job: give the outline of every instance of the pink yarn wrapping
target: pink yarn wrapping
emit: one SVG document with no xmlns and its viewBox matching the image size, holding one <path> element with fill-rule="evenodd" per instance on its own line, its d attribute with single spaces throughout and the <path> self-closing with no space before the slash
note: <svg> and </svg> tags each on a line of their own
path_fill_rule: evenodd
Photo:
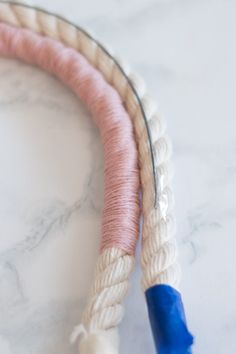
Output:
<svg viewBox="0 0 236 354">
<path fill-rule="evenodd" d="M 0 52 L 2 56 L 20 59 L 30 64 L 34 64 L 55 75 L 78 95 L 88 108 L 92 115 L 94 120 L 99 128 L 104 148 L 105 166 L 105 190 L 102 231 L 101 250 L 111 247 L 117 247 L 130 254 L 134 253 L 139 227 L 139 176 L 137 158 L 137 150 L 134 138 L 131 120 L 124 108 L 117 92 L 105 81 L 100 72 L 91 66 L 85 58 L 73 49 L 66 47 L 58 41 L 42 36 L 28 30 L 13 27 L 0 22 Z"/>
</svg>

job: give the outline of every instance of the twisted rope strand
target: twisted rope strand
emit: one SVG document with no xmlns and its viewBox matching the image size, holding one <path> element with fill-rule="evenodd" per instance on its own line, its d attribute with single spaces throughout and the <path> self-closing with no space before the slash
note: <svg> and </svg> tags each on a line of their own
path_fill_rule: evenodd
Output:
<svg viewBox="0 0 236 354">
<path fill-rule="evenodd" d="M 115 58 L 107 48 L 85 30 L 77 25 L 74 24 L 59 15 L 53 14 L 39 7 L 33 7 L 29 5 L 11 1 L 0 0 L 0 20 L 4 21 L 15 26 L 28 28 L 34 31 L 56 39 L 73 48 L 79 51 L 98 69 L 102 72 L 106 80 L 115 86 L 122 99 L 125 99 L 127 89 L 132 98 L 126 97 L 125 104 L 129 107 L 128 111 L 130 112 L 131 107 L 136 107 L 137 102 L 142 112 L 142 118 L 147 132 L 150 151 L 150 155 L 153 171 L 153 179 L 155 194 L 155 207 L 157 203 L 157 185 L 158 181 L 155 170 L 155 154 L 151 142 L 151 130 L 149 127 L 144 107 L 144 103 L 141 99 L 145 91 L 145 85 L 139 76 L 130 72 L 128 65 L 121 58 Z M 133 98 L 135 98 L 136 103 L 133 105 Z"/>
<path fill-rule="evenodd" d="M 142 257 L 143 276 L 142 283 L 145 290 L 155 284 L 165 283 L 178 288 L 180 279 L 180 272 L 177 257 L 176 245 L 174 238 L 175 230 L 173 214 L 173 195 L 170 184 L 171 179 L 170 164 L 171 149 L 169 140 L 165 133 L 165 126 L 156 112 L 156 108 L 146 92 L 145 86 L 140 79 L 133 75 L 123 62 L 113 58 L 105 48 L 101 46 L 92 37 L 76 26 L 62 19 L 38 9 L 34 9 L 11 3 L 0 3 L 0 20 L 18 26 L 23 26 L 56 39 L 78 50 L 90 61 L 92 65 L 100 70 L 108 82 L 112 84 L 120 95 L 133 122 L 139 150 L 139 161 L 143 194 L 143 213 L 144 217 Z M 155 175 L 155 183 L 152 182 Z"/>
<path fill-rule="evenodd" d="M 166 181 L 165 176 L 169 174 L 168 169 L 170 157 L 170 144 L 169 140 L 165 134 L 165 129 L 162 122 L 157 114 L 153 102 L 146 93 L 145 86 L 139 78 L 137 79 L 122 62 L 118 63 L 112 56 L 89 35 L 85 31 L 63 19 L 39 9 L 30 8 L 20 4 L 4 2 L 6 3 L 0 3 L 0 20 L 18 26 L 23 26 L 51 37 L 63 42 L 79 51 L 91 62 L 94 67 L 98 67 L 108 82 L 112 83 L 122 98 L 128 112 L 133 121 L 139 149 L 139 161 L 141 172 L 141 181 L 143 189 L 143 212 L 144 216 L 143 239 L 144 240 L 142 253 L 146 255 L 143 259 L 153 259 L 153 256 L 165 248 L 165 244 L 169 230 L 168 224 L 173 218 L 173 212 L 172 208 L 173 194 L 170 185 L 170 179 Z M 175 284 L 178 288 L 180 279 L 179 267 L 176 261 L 176 249 L 173 231 L 168 237 L 168 242 L 172 242 L 174 251 L 170 254 L 166 252 L 166 257 L 171 257 L 168 262 L 170 270 L 162 268 L 162 263 L 157 262 L 156 269 L 156 277 L 151 277 L 153 263 L 148 261 L 141 261 L 145 269 L 142 282 L 145 289 L 157 282 L 164 280 L 169 284 Z M 156 186 L 153 183 L 153 168 L 152 161 L 154 164 L 154 171 L 158 182 Z M 149 247 L 152 243 L 158 244 L 158 249 Z M 131 88 L 130 82 L 138 94 L 138 99 Z M 148 124 L 146 126 L 143 119 L 143 111 Z M 148 237 L 152 239 L 149 243 L 145 242 Z M 153 152 L 155 157 L 154 162 L 151 158 Z M 155 187 L 157 190 L 157 197 L 155 197 Z M 102 65 L 102 63 L 109 63 L 109 65 Z M 161 170 L 165 170 L 164 175 Z"/>
<path fill-rule="evenodd" d="M 139 181 L 137 166 L 137 156 L 132 131 L 132 125 L 116 91 L 104 81 L 101 75 L 78 53 L 72 49 L 68 49 L 58 42 L 49 38 L 42 37 L 26 29 L 19 29 L 0 22 L 0 54 L 9 57 L 19 58 L 31 64 L 35 64 L 54 74 L 70 87 L 87 105 L 100 129 L 103 141 L 105 153 L 105 203 L 103 223 L 103 233 L 102 252 L 99 258 L 95 280 L 88 303 L 82 320 L 86 335 L 86 339 L 81 342 L 84 354 L 91 343 L 91 333 L 103 333 L 95 338 L 99 343 L 102 335 L 104 347 L 108 345 L 114 346 L 114 329 L 111 338 L 103 334 L 108 330 L 115 328 L 123 316 L 123 308 L 121 303 L 127 291 L 128 279 L 133 267 L 133 255 L 138 233 L 139 205 L 138 200 Z"/>
</svg>

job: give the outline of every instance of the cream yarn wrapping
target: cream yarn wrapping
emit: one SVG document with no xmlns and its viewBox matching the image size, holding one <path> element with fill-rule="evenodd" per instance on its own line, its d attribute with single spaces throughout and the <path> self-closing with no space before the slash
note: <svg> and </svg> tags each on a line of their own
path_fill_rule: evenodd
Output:
<svg viewBox="0 0 236 354">
<path fill-rule="evenodd" d="M 172 212 L 173 204 L 173 194 L 170 186 L 171 174 L 169 164 L 171 152 L 171 146 L 168 138 L 165 133 L 165 126 L 156 111 L 155 105 L 146 92 L 146 88 L 141 79 L 131 72 L 127 66 L 119 60 L 115 59 L 110 53 L 93 38 L 81 29 L 58 16 L 48 13 L 42 10 L 24 5 L 0 1 L 0 21 L 19 27 L 24 27 L 53 38 L 75 49 L 85 56 L 93 66 L 97 68 L 104 76 L 107 81 L 118 91 L 133 122 L 139 151 L 139 159 L 143 197 L 143 215 L 144 219 L 142 239 L 142 267 L 143 271 L 142 282 L 144 290 L 156 284 L 166 283 L 178 289 L 180 274 L 174 237 L 175 229 Z M 116 248 L 105 249 L 99 257 L 96 270 L 95 279 L 82 320 L 82 324 L 77 333 L 83 335 L 80 344 L 80 354 L 118 354 L 118 340 L 116 332 L 116 327 L 122 319 L 123 313 L 122 301 L 127 291 L 128 285 L 128 279 L 133 267 L 134 261 L 133 257 Z M 145 125 L 144 115 L 149 126 Z"/>
</svg>

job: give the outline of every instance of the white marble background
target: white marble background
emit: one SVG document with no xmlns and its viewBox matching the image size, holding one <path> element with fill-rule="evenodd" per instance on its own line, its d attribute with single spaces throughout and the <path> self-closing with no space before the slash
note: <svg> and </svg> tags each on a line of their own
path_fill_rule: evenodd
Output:
<svg viewBox="0 0 236 354">
<path fill-rule="evenodd" d="M 58 0 L 50 3 L 46 0 L 34 0 L 36 4 L 74 19 L 77 23 L 90 27 L 97 35 L 125 57 L 146 80 L 152 94 L 160 103 L 161 110 L 166 117 L 174 148 L 176 211 L 178 223 L 178 240 L 183 273 L 182 289 L 190 327 L 195 336 L 194 354 L 231 354 L 236 352 L 236 284 L 235 274 L 236 184 L 236 99 L 236 40 L 236 2 L 232 0 L 106 0 L 94 1 Z M 97 131 L 84 107 L 73 95 L 55 79 L 40 71 L 15 61 L 0 59 L 0 312 L 0 354 L 75 354 L 77 350 L 69 345 L 68 338 L 73 327 L 78 321 L 91 280 L 97 254 L 103 194 L 102 150 Z M 126 316 L 121 326 L 122 354 L 154 353 L 143 296 L 139 284 L 141 272 L 137 269 L 132 279 L 131 289 L 126 302 Z"/>
</svg>

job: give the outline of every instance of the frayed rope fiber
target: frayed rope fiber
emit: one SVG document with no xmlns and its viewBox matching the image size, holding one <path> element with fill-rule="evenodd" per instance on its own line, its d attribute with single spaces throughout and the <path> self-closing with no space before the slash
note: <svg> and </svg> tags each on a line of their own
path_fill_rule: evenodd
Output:
<svg viewBox="0 0 236 354">
<path fill-rule="evenodd" d="M 104 148 L 105 170 L 105 190 L 102 233 L 101 251 L 111 247 L 117 247 L 130 254 L 134 254 L 135 247 L 138 235 L 139 223 L 139 178 L 137 158 L 137 151 L 134 139 L 132 123 L 122 104 L 121 100 L 115 89 L 106 82 L 100 72 L 93 68 L 84 57 L 72 48 L 68 48 L 56 40 L 41 36 L 26 29 L 16 28 L 0 22 L 0 54 L 7 57 L 18 58 L 30 64 L 34 64 L 55 75 L 78 95 L 87 106 L 100 130 Z"/>
<path fill-rule="evenodd" d="M 170 286 L 166 285 L 155 285 L 145 292 L 149 315 L 151 325 L 156 348 L 158 354 L 191 354 L 191 350 L 190 348 L 193 343 L 193 336 L 188 332 L 186 321 L 181 295 L 179 292 Z"/>
<path fill-rule="evenodd" d="M 106 331 L 96 333 L 92 333 L 88 336 L 85 335 L 82 339 L 79 344 L 79 353 L 82 354 L 118 354 L 119 342 L 118 333 L 117 329 L 112 328 Z"/>
</svg>

